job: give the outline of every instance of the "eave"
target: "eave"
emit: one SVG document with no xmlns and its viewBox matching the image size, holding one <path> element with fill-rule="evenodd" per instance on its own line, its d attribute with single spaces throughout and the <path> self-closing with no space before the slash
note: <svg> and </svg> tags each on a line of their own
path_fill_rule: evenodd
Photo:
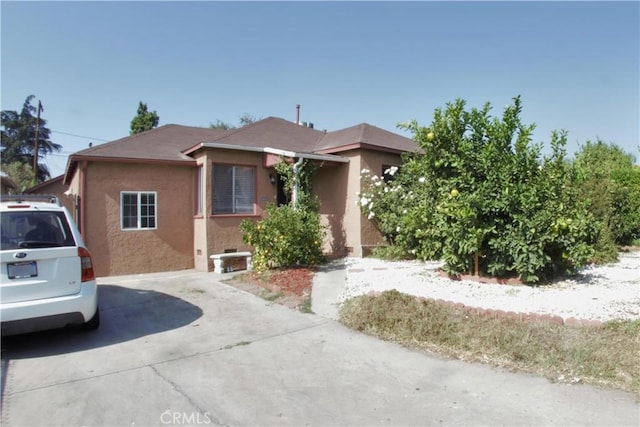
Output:
<svg viewBox="0 0 640 427">
<path fill-rule="evenodd" d="M 315 160 L 331 162 L 345 163 L 349 162 L 349 158 L 329 154 L 315 153 L 298 152 L 268 147 L 242 146 L 210 142 L 203 142 L 183 152 L 183 154 L 189 155 L 198 150 L 204 148 L 226 149 L 231 150 L 255 152 L 270 154 L 291 158 L 302 158 L 311 160 Z"/>
<path fill-rule="evenodd" d="M 321 154 L 331 154 L 360 149 L 364 149 L 374 151 L 384 152 L 396 154 L 408 153 L 411 151 L 407 151 L 388 147 L 358 142 L 360 143 L 347 144 L 342 146 L 323 149 L 316 151 L 316 153 Z"/>
</svg>

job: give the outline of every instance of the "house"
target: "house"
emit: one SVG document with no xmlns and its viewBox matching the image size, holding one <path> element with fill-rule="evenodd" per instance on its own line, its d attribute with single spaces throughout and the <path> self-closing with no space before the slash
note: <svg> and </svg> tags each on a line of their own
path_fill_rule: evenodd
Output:
<svg viewBox="0 0 640 427">
<path fill-rule="evenodd" d="M 365 123 L 333 132 L 321 131 L 276 117 L 269 117 L 240 128 L 227 131 L 170 124 L 80 151 L 70 156 L 63 181 L 68 196 L 73 200 L 75 217 L 85 241 L 92 253 L 97 274 L 102 276 L 190 269 L 212 271 L 211 254 L 252 250 L 243 242 L 239 226 L 242 219 L 262 219 L 268 203 L 285 203 L 287 199 L 273 166 L 284 158 L 296 162 L 303 160 L 316 162 L 319 167 L 314 175 L 313 190 L 320 202 L 320 215 L 328 230 L 324 247 L 326 254 L 360 256 L 371 246 L 383 242 L 379 232 L 361 213 L 356 203 L 361 184 L 360 173 L 365 168 L 381 175 L 387 167 L 400 164 L 402 153 L 416 151 L 418 147 L 412 140 Z"/>
<path fill-rule="evenodd" d="M 67 208 L 72 213 L 73 213 L 77 205 L 72 197 L 68 197 L 65 193 L 67 189 L 64 185 L 63 181 L 64 179 L 64 175 L 60 175 L 25 190 L 25 194 L 57 195 L 61 204 Z"/>
<path fill-rule="evenodd" d="M 18 186 L 16 184 L 12 179 L 3 172 L 0 171 L 0 194 L 15 194 L 19 192 Z"/>
</svg>

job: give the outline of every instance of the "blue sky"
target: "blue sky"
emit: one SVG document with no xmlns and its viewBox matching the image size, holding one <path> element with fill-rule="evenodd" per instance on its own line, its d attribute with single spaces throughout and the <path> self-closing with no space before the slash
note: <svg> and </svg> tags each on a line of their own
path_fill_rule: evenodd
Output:
<svg viewBox="0 0 640 427">
<path fill-rule="evenodd" d="M 63 153 L 46 158 L 53 177 L 64 172 L 67 155 L 96 144 L 126 136 L 140 100 L 160 116 L 160 125 L 171 123 L 206 127 L 219 120 L 237 125 L 239 117 L 245 113 L 258 118 L 273 116 L 295 120 L 295 104 L 301 104 L 301 120 L 313 122 L 317 129 L 336 130 L 364 122 L 408 136 L 396 128 L 397 123 L 416 118 L 421 125 L 430 125 L 434 109 L 461 97 L 473 108 L 490 101 L 497 116 L 515 95 L 522 95 L 524 122 L 537 124 L 533 142 L 549 144 L 552 129 L 567 129 L 570 154 L 587 140 L 599 139 L 617 144 L 640 159 L 640 2 L 153 2 L 1 2 L 1 109 L 20 110 L 26 96 L 33 94 L 41 101 L 53 141 L 63 146 Z"/>
</svg>

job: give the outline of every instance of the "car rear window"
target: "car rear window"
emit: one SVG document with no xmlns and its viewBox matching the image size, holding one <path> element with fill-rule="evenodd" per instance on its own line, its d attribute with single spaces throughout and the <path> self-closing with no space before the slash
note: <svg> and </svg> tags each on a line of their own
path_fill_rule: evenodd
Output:
<svg viewBox="0 0 640 427">
<path fill-rule="evenodd" d="M 67 246 L 75 246 L 76 244 L 64 213 L 60 211 L 17 211 L 13 212 L 1 212 L 0 217 L 1 231 L 0 229 L 1 250 L 36 248 L 58 247 Z"/>
</svg>

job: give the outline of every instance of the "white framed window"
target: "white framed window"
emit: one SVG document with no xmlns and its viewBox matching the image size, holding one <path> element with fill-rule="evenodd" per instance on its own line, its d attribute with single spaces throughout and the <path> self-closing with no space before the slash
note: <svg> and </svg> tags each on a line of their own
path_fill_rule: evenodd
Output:
<svg viewBox="0 0 640 427">
<path fill-rule="evenodd" d="M 157 192 L 121 192 L 121 228 L 125 230 L 157 229 Z"/>
<path fill-rule="evenodd" d="M 255 209 L 256 192 L 255 173 L 255 167 L 251 166 L 240 166 L 224 164 L 213 164 L 213 214 L 253 214 Z"/>
</svg>

